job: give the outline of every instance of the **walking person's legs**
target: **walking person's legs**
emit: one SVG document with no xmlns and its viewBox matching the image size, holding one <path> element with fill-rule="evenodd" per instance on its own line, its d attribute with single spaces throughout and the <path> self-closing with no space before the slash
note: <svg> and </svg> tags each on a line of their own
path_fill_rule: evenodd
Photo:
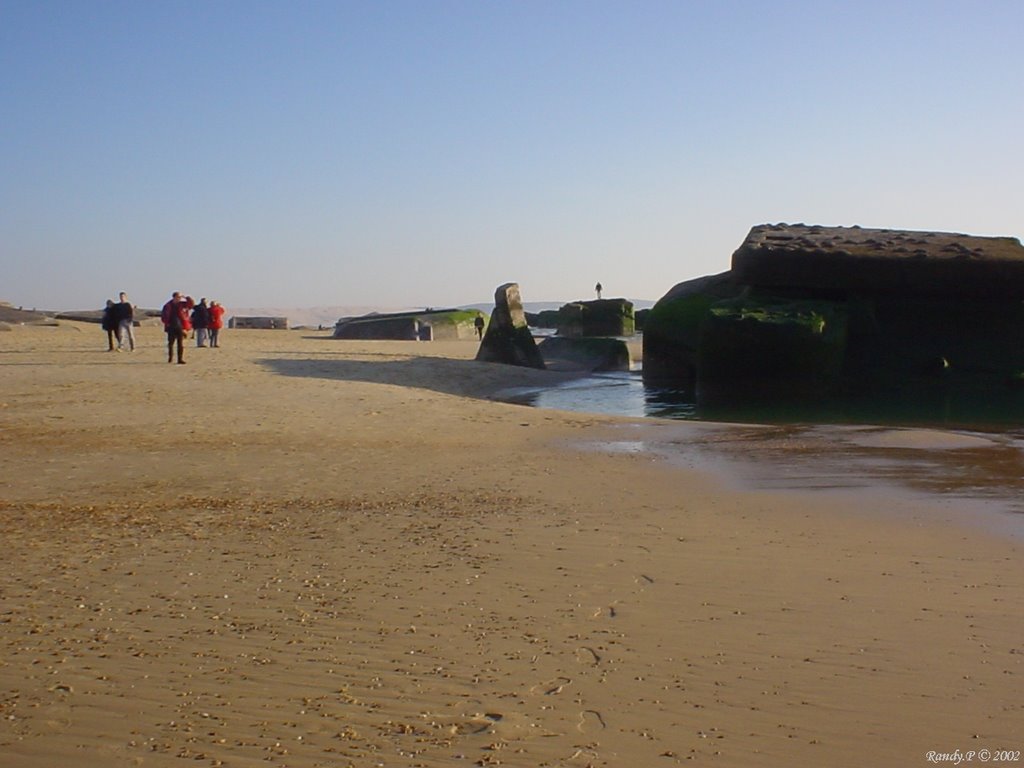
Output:
<svg viewBox="0 0 1024 768">
<path fill-rule="evenodd" d="M 120 330 L 122 341 L 127 340 L 129 351 L 134 351 L 135 347 L 135 340 L 133 326 L 133 321 L 129 320 L 122 320 L 120 324 Z"/>
</svg>

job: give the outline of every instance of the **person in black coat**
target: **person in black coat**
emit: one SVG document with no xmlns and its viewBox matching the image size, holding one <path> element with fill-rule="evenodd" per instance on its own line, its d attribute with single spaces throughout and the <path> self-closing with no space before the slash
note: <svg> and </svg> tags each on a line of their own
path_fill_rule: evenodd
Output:
<svg viewBox="0 0 1024 768">
<path fill-rule="evenodd" d="M 134 351 L 135 347 L 134 327 L 134 308 L 124 291 L 119 294 L 120 302 L 114 305 L 118 324 L 118 349 L 122 349 L 127 342 L 129 351 Z"/>
<path fill-rule="evenodd" d="M 114 302 L 110 299 L 108 299 L 102 315 L 101 326 L 107 333 L 108 343 L 108 351 L 113 351 L 120 348 L 121 342 L 119 328 L 119 320 L 117 308 Z M 115 348 L 115 341 L 118 343 Z"/>
<path fill-rule="evenodd" d="M 210 321 L 209 309 L 206 298 L 202 298 L 198 304 L 193 308 L 191 316 L 191 322 L 198 347 L 207 347 L 208 330 Z"/>
</svg>

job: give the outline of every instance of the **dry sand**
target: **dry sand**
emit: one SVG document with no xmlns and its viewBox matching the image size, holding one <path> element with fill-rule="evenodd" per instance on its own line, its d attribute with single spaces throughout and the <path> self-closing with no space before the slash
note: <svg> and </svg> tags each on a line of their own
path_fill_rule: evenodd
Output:
<svg viewBox="0 0 1024 768">
<path fill-rule="evenodd" d="M 485 399 L 501 387 L 549 383 L 562 375 L 474 363 L 474 343 L 336 342 L 300 332 L 225 331 L 222 349 L 188 349 L 188 365 L 168 365 L 158 329 L 140 328 L 140 351 L 112 355 L 98 326 L 65 324 L 0 332 L 0 701 L 0 766 L 551 766 L 928 766 L 930 752 L 1013 750 L 1024 749 L 1024 572 L 1019 541 L 943 522 L 904 498 L 868 515 L 856 501 L 802 492 L 736 490 L 701 469 L 673 466 L 648 454 L 594 450 L 629 420 L 530 409 Z"/>
</svg>

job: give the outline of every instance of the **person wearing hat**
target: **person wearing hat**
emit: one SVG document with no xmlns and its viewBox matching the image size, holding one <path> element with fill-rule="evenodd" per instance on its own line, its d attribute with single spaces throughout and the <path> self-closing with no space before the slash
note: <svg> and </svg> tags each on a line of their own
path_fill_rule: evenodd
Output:
<svg viewBox="0 0 1024 768">
<path fill-rule="evenodd" d="M 161 317 L 168 340 L 168 363 L 173 362 L 175 345 L 177 349 L 177 361 L 180 365 L 185 363 L 183 356 L 184 342 L 186 334 L 191 328 L 189 312 L 192 308 L 192 303 L 190 299 L 184 298 L 180 292 L 175 291 L 170 299 L 162 308 Z"/>
</svg>

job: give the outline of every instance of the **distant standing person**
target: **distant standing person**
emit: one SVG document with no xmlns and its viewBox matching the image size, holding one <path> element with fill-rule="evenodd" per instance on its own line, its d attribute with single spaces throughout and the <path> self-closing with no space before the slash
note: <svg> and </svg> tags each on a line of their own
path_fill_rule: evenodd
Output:
<svg viewBox="0 0 1024 768">
<path fill-rule="evenodd" d="M 189 312 L 192 302 L 182 297 L 181 293 L 176 291 L 172 295 L 171 299 L 162 307 L 161 317 L 168 340 L 168 363 L 173 362 L 175 345 L 177 349 L 177 360 L 178 364 L 184 364 L 183 352 L 185 336 L 190 327 Z"/>
<path fill-rule="evenodd" d="M 211 300 L 209 311 L 209 333 L 210 347 L 219 347 L 219 333 L 223 326 L 223 317 L 225 313 L 224 307 L 216 301 Z"/>
<path fill-rule="evenodd" d="M 482 340 L 482 338 L 485 326 L 485 322 L 483 316 L 478 314 L 474 320 L 474 324 L 476 331 L 478 335 L 478 339 Z"/>
<path fill-rule="evenodd" d="M 599 282 L 598 282 L 595 287 L 596 295 L 597 295 L 597 299 L 600 301 L 603 288 L 601 283 Z"/>
<path fill-rule="evenodd" d="M 134 351 L 135 347 L 135 340 L 133 327 L 134 321 L 134 309 L 132 305 L 128 300 L 127 294 L 122 291 L 119 295 L 120 302 L 115 307 L 118 320 L 118 349 L 123 348 L 126 341 L 127 341 L 129 351 Z"/>
<path fill-rule="evenodd" d="M 119 327 L 116 305 L 111 299 L 108 299 L 102 314 L 101 327 L 107 333 L 108 343 L 108 351 L 113 351 L 120 348 Z M 117 341 L 117 345 L 115 348 L 115 341 Z"/>
<path fill-rule="evenodd" d="M 194 332 L 197 347 L 207 347 L 208 328 L 210 316 L 206 298 L 201 298 L 199 304 L 195 305 L 191 315 L 191 322 Z"/>
</svg>

